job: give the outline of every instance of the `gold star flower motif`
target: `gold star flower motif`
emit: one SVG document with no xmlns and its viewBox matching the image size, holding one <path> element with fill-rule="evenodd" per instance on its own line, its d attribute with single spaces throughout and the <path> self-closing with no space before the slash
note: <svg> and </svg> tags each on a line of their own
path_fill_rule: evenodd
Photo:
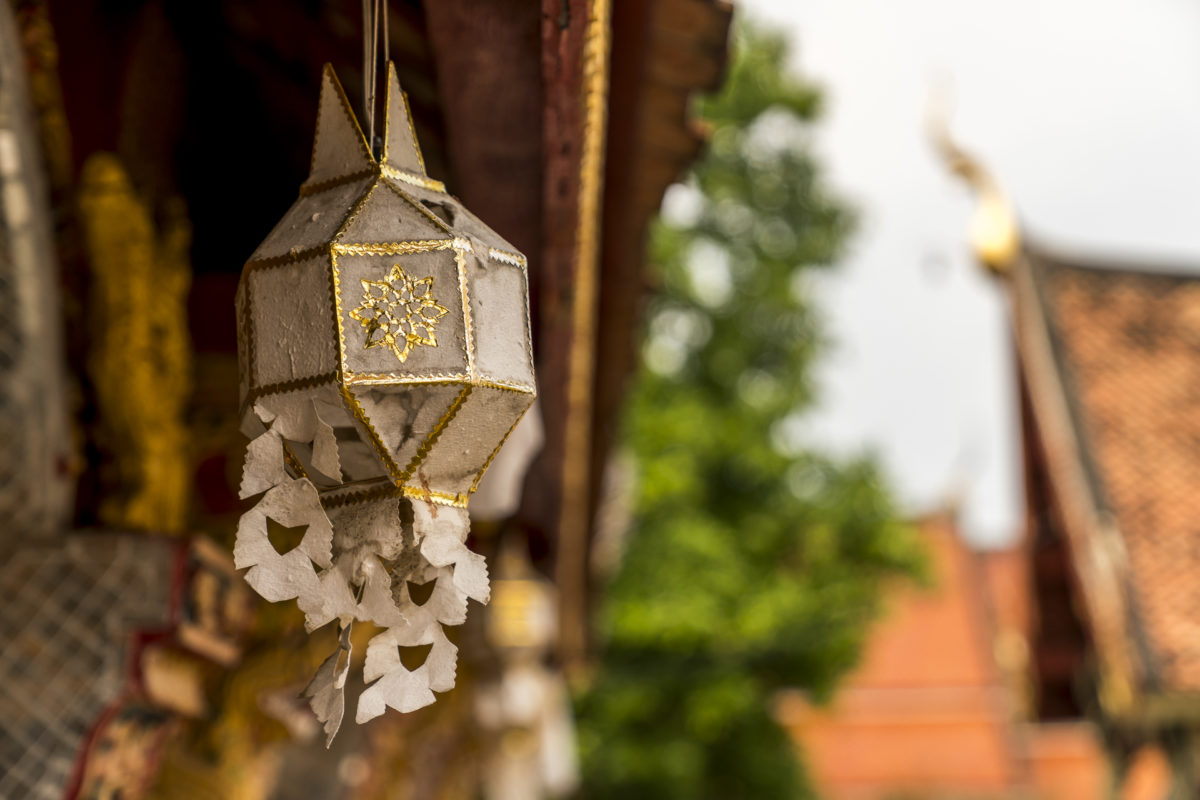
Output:
<svg viewBox="0 0 1200 800">
<path fill-rule="evenodd" d="M 401 362 L 405 362 L 412 348 L 419 346 L 437 347 L 435 327 L 441 318 L 448 313 L 448 309 L 438 303 L 432 294 L 433 277 L 429 276 L 416 280 L 405 273 L 398 263 L 394 265 L 382 281 L 361 280 L 364 293 L 361 304 L 350 312 L 350 316 L 359 321 L 366 330 L 366 349 L 382 346 L 388 347 Z"/>
</svg>

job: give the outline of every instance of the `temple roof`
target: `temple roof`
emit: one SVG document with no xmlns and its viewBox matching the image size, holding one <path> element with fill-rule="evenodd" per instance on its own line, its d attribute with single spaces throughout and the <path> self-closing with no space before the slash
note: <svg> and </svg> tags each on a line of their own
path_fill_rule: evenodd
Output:
<svg viewBox="0 0 1200 800">
<path fill-rule="evenodd" d="M 1200 691 L 1200 534 L 1200 274 L 1172 274 L 1115 266 L 1107 267 L 1027 249 L 1025 258 L 1043 320 L 1046 339 L 1073 433 L 1076 454 L 1099 525 L 1087 534 L 1091 541 L 1116 538 L 1107 551 L 1115 556 L 1127 638 L 1124 645 L 1142 663 L 1135 680 L 1144 690 L 1188 693 Z M 1074 543 L 1076 565 L 1094 556 L 1090 548 L 1083 550 Z M 1026 356 L 1023 366 L 1030 378 L 1030 362 Z"/>
</svg>

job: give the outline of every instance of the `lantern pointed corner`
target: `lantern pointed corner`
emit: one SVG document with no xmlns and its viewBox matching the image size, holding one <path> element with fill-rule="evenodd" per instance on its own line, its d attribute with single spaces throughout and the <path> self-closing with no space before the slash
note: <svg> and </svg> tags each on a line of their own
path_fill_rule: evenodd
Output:
<svg viewBox="0 0 1200 800">
<path fill-rule="evenodd" d="M 323 67 L 316 126 L 312 152 L 308 185 L 317 184 L 376 169 L 376 161 L 347 95 L 332 66 L 328 63 Z"/>
<path fill-rule="evenodd" d="M 406 171 L 423 177 L 427 176 L 426 170 L 407 97 L 400 85 L 398 75 L 393 62 L 389 61 L 387 68 L 387 88 L 385 97 L 383 146 L 382 163 L 393 168 Z"/>
</svg>

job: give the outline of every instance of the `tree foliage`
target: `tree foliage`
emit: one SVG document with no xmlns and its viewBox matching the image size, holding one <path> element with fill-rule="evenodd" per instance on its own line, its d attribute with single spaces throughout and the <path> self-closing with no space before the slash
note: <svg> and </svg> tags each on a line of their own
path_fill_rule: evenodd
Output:
<svg viewBox="0 0 1200 800">
<path fill-rule="evenodd" d="M 606 646 L 593 683 L 578 704 L 586 796 L 627 800 L 790 798 L 805 794 L 805 783 L 787 735 L 771 717 L 772 696 L 781 688 L 798 687 L 821 699 L 856 661 L 866 627 L 876 612 L 883 579 L 915 571 L 919 562 L 912 535 L 897 517 L 874 467 L 866 461 L 839 463 L 804 448 L 799 424 L 813 397 L 812 365 L 823 343 L 805 276 L 837 262 L 852 227 L 852 214 L 826 192 L 808 143 L 807 127 L 819 114 L 820 94 L 785 71 L 787 50 L 781 37 L 742 28 L 723 91 L 699 104 L 700 115 L 713 127 L 709 150 L 692 171 L 684 197 L 692 208 L 656 225 L 650 247 L 656 286 L 650 305 L 642 362 L 626 414 L 624 437 L 637 468 L 633 526 L 618 574 L 607 590 L 600 623 Z"/>
</svg>

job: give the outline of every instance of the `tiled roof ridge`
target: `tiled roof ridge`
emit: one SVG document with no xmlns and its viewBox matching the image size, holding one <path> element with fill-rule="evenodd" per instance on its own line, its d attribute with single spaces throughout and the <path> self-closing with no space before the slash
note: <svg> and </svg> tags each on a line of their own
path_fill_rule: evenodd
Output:
<svg viewBox="0 0 1200 800">
<path fill-rule="evenodd" d="M 1114 277 L 1131 276 L 1137 278 L 1166 279 L 1184 282 L 1200 281 L 1200 257 L 1185 257 L 1146 255 L 1127 253 L 1114 256 L 1110 253 L 1102 253 L 1038 240 L 1034 242 L 1027 242 L 1024 249 L 1024 256 L 1031 264 L 1056 270 L 1062 269 L 1073 270 L 1097 276 Z"/>
</svg>

